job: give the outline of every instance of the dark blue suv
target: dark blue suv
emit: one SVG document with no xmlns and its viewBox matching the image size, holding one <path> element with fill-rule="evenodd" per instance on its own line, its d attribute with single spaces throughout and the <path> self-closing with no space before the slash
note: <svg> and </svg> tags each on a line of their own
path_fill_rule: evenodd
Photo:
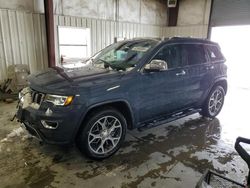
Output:
<svg viewBox="0 0 250 188">
<path fill-rule="evenodd" d="M 206 40 L 189 38 L 179 38 L 175 37 L 166 39 L 134 39 L 115 43 L 107 47 L 83 63 L 83 67 L 75 70 L 56 67 L 44 72 L 29 77 L 29 87 L 20 92 L 18 110 L 16 116 L 32 135 L 47 143 L 56 144 L 67 144 L 76 142 L 80 150 L 90 157 L 97 159 L 102 159 L 110 156 L 118 150 L 125 137 L 127 129 L 150 127 L 164 123 L 198 112 L 204 116 L 212 118 L 216 116 L 222 108 L 227 89 L 226 70 L 225 60 L 217 43 Z"/>
</svg>

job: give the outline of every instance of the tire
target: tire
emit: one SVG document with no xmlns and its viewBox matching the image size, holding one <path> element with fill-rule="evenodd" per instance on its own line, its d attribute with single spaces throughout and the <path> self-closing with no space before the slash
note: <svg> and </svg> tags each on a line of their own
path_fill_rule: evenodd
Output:
<svg viewBox="0 0 250 188">
<path fill-rule="evenodd" d="M 205 117 L 212 118 L 216 117 L 220 112 L 222 108 L 224 103 L 225 91 L 223 87 L 219 85 L 217 85 L 213 87 L 208 96 L 203 106 L 202 107 L 202 112 L 201 110 L 200 114 Z M 215 99 L 213 98 L 216 98 L 216 101 L 214 101 Z M 216 97 L 217 95 L 217 99 Z"/>
<path fill-rule="evenodd" d="M 127 127 L 127 123 L 125 117 L 117 110 L 113 108 L 105 108 L 95 112 L 91 113 L 89 117 L 84 124 L 78 135 L 77 141 L 77 145 L 80 151 L 86 155 L 90 158 L 100 160 L 107 158 L 111 156 L 119 149 L 125 138 Z"/>
</svg>

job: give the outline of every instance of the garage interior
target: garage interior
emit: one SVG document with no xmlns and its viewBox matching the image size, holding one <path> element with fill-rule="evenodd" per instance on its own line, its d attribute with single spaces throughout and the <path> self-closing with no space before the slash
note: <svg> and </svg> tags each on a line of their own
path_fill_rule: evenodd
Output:
<svg viewBox="0 0 250 188">
<path fill-rule="evenodd" d="M 59 0 L 0 0 L 0 83 L 4 83 L 10 76 L 10 66 L 21 64 L 27 66 L 31 74 L 41 71 L 54 66 L 67 67 L 78 66 L 78 63 L 70 63 L 72 58 L 82 59 L 90 57 L 105 47 L 119 40 L 141 37 L 171 37 L 178 36 L 208 39 L 219 43 L 227 60 L 228 72 L 228 90 L 224 106 L 220 114 L 215 119 L 207 119 L 196 114 L 159 126 L 141 131 L 137 130 L 129 130 L 124 143 L 119 151 L 113 156 L 102 161 L 90 160 L 80 153 L 76 147 L 62 147 L 40 143 L 26 132 L 17 121 L 12 119 L 16 112 L 17 100 L 1 100 L 4 95 L 1 90 L 0 105 L 0 187 L 166 187 L 195 187 L 207 169 L 211 170 L 238 182 L 246 184 L 246 178 L 248 174 L 248 166 L 237 153 L 234 148 L 235 141 L 238 136 L 249 138 L 249 128 L 248 107 L 250 103 L 250 77 L 248 73 L 249 63 L 250 2 L 246 0 L 177 0 L 174 7 L 170 7 L 170 1 L 164 0 Z M 82 34 L 86 38 L 82 40 L 78 39 Z M 244 146 L 250 153 L 250 146 Z"/>
</svg>

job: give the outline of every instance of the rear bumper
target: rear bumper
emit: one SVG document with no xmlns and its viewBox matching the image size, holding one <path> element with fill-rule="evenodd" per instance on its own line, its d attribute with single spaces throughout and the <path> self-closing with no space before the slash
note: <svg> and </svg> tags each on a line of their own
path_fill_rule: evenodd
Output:
<svg viewBox="0 0 250 188">
<path fill-rule="evenodd" d="M 56 109 L 51 109 L 53 114 L 49 115 L 46 114 L 46 109 L 35 109 L 31 107 L 26 107 L 28 108 L 23 109 L 19 106 L 16 116 L 17 118 L 31 135 L 35 137 L 39 140 L 49 144 L 61 144 L 59 145 L 69 144 L 73 143 L 76 131 L 79 127 L 80 113 L 81 106 L 75 105 L 73 106 Z M 52 122 L 56 122 L 56 126 L 52 129 L 45 126 L 41 121 Z"/>
</svg>

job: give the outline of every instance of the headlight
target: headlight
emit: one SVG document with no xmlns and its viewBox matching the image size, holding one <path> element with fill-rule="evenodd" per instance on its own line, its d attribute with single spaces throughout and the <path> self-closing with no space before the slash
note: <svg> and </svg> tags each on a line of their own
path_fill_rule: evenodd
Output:
<svg viewBox="0 0 250 188">
<path fill-rule="evenodd" d="M 47 94 L 45 97 L 45 101 L 53 103 L 54 105 L 65 106 L 66 106 L 72 103 L 74 97 L 72 96 L 65 96 L 53 95 Z"/>
<path fill-rule="evenodd" d="M 19 91 L 18 98 L 20 102 L 20 103 L 24 103 L 24 97 Z"/>
<path fill-rule="evenodd" d="M 25 102 L 24 101 L 25 96 L 30 93 L 30 88 L 28 87 L 24 88 L 18 93 L 18 98 L 20 102 L 21 103 Z"/>
</svg>

